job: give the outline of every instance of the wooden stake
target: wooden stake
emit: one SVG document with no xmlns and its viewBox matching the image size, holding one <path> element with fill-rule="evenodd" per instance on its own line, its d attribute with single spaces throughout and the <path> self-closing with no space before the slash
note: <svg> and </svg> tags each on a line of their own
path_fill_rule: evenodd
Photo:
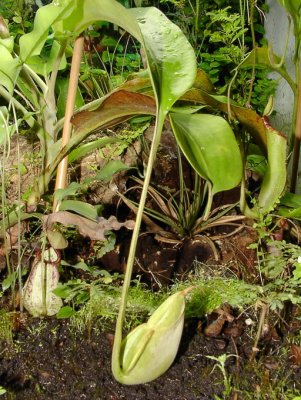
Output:
<svg viewBox="0 0 301 400">
<path fill-rule="evenodd" d="M 67 99 L 65 113 L 63 130 L 62 137 L 62 148 L 67 145 L 70 139 L 72 130 L 71 117 L 73 116 L 75 104 L 76 95 L 78 84 L 78 79 L 80 68 L 81 60 L 83 51 L 84 37 L 82 36 L 78 36 L 75 41 L 70 73 L 70 78 L 68 88 Z M 55 190 L 65 188 L 67 179 L 68 155 L 60 163 L 58 166 L 56 178 Z M 54 200 L 53 207 L 53 212 L 58 211 L 59 203 Z"/>
</svg>

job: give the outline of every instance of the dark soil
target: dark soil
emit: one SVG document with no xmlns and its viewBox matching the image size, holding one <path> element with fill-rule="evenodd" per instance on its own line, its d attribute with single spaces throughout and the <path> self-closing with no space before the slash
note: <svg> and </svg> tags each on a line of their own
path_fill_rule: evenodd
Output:
<svg viewBox="0 0 301 400">
<path fill-rule="evenodd" d="M 2 342 L 0 364 L 0 383 L 7 391 L 2 399 L 30 400 L 41 399 L 71 399 L 108 400 L 131 399 L 135 400 L 146 399 L 186 400 L 225 399 L 293 399 L 284 393 L 294 393 L 294 388 L 301 389 L 299 365 L 290 359 L 290 353 L 284 350 L 284 340 L 277 335 L 272 339 L 274 329 L 269 329 L 269 338 L 261 338 L 259 358 L 251 363 L 253 341 L 249 337 L 242 318 L 226 324 L 220 333 L 210 329 L 210 318 L 203 322 L 192 320 L 187 322 L 177 358 L 171 368 L 162 376 L 153 382 L 136 386 L 124 386 L 117 383 L 112 376 L 110 367 L 112 336 L 113 329 L 102 332 L 94 327 L 90 333 L 80 334 L 71 329 L 68 322 L 54 318 L 46 319 L 29 319 L 18 326 L 11 342 Z M 226 393 L 225 381 L 216 361 L 206 356 L 218 357 L 227 354 L 226 371 L 230 391 Z"/>
</svg>

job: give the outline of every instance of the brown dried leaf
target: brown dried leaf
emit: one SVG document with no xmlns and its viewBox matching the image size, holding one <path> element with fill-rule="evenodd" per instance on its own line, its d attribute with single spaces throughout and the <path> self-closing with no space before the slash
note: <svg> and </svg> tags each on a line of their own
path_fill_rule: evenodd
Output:
<svg viewBox="0 0 301 400">
<path fill-rule="evenodd" d="M 291 352 L 290 359 L 294 365 L 296 365 L 300 366 L 301 364 L 301 346 L 300 346 L 293 344 L 292 343 L 290 350 Z"/>
<path fill-rule="evenodd" d="M 66 211 L 58 211 L 60 212 L 53 213 L 49 215 L 44 218 L 44 228 L 46 231 L 51 230 L 55 223 L 60 223 L 66 226 L 71 225 L 77 226 L 79 232 L 82 236 L 88 237 L 92 240 L 106 240 L 105 235 L 106 232 L 112 230 L 118 230 L 123 227 L 125 227 L 128 229 L 133 229 L 136 221 L 130 220 L 123 222 L 118 222 L 117 218 L 113 216 L 107 219 L 100 217 L 97 222 L 88 219 L 73 213 Z"/>
<path fill-rule="evenodd" d="M 214 321 L 207 326 L 204 330 L 204 334 L 209 337 L 214 337 L 218 336 L 221 332 L 224 326 L 226 320 L 225 320 L 224 316 L 221 315 Z"/>
</svg>

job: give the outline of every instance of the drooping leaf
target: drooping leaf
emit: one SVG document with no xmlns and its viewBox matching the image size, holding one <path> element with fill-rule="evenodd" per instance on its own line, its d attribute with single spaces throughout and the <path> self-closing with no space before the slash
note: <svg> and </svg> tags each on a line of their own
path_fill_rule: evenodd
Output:
<svg viewBox="0 0 301 400">
<path fill-rule="evenodd" d="M 63 200 L 60 204 L 59 210 L 62 211 L 71 211 L 76 213 L 92 221 L 96 221 L 98 217 L 98 213 L 96 207 L 88 203 L 82 201 L 76 200 Z"/>
<path fill-rule="evenodd" d="M 214 109 L 218 110 L 224 113 L 229 114 L 229 110 L 231 113 L 231 117 L 235 119 L 241 123 L 245 128 L 253 137 L 256 143 L 260 146 L 262 150 L 266 153 L 267 149 L 266 145 L 267 141 L 267 134 L 265 125 L 261 116 L 259 115 L 253 110 L 239 106 L 231 101 L 229 102 L 228 98 L 224 96 L 218 96 L 210 94 L 204 90 L 200 88 L 192 88 L 185 93 L 180 100 L 194 102 L 210 106 Z"/>
<path fill-rule="evenodd" d="M 122 90 L 118 90 L 105 97 L 101 105 L 95 111 L 84 111 L 74 115 L 72 122 L 75 128 L 75 135 L 83 135 L 98 129 L 104 129 L 125 121 L 134 115 L 156 115 L 156 106 L 153 98 L 142 94 Z"/>
<path fill-rule="evenodd" d="M 130 220 L 123 222 L 118 222 L 116 217 L 112 216 L 108 219 L 102 218 L 104 217 L 99 217 L 97 222 L 91 220 L 81 216 L 72 213 L 67 211 L 59 211 L 48 215 L 43 218 L 44 222 L 44 229 L 47 231 L 53 229 L 53 224 L 60 223 L 66 226 L 73 225 L 77 227 L 81 235 L 88 237 L 92 240 L 98 240 L 102 241 L 106 240 L 105 233 L 111 230 L 118 230 L 122 227 L 126 227 L 128 229 L 133 229 L 134 225 L 134 221 Z"/>
<path fill-rule="evenodd" d="M 280 204 L 287 207 L 293 208 L 297 208 L 301 207 L 301 194 L 292 193 L 288 192 L 289 193 L 285 193 L 285 194 L 280 200 Z"/>
<path fill-rule="evenodd" d="M 277 212 L 279 215 L 289 219 L 292 219 L 301 220 L 301 207 L 292 209 L 287 208 L 283 207 L 279 207 L 277 210 Z"/>
<path fill-rule="evenodd" d="M 221 191 L 230 189 L 238 185 L 242 177 L 242 163 L 240 151 L 233 132 L 227 121 L 220 117 L 208 114 L 185 114 L 171 113 L 170 117 L 175 137 L 187 159 L 199 175 L 212 183 L 213 194 Z"/>
<path fill-rule="evenodd" d="M 301 218 L 301 196 L 300 194 L 292 193 L 286 193 L 280 200 L 280 205 L 277 209 L 277 213 L 287 218 L 300 220 Z"/>
</svg>

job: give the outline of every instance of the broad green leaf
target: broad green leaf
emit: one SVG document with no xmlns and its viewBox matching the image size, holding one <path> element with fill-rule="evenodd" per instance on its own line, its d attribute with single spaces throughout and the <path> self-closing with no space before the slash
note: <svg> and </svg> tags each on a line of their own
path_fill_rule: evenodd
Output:
<svg viewBox="0 0 301 400">
<path fill-rule="evenodd" d="M 98 216 L 97 209 L 92 205 L 82 201 L 74 200 L 63 200 L 60 205 L 59 210 L 62 211 L 71 211 L 76 213 L 80 215 L 93 221 L 97 221 Z"/>
<path fill-rule="evenodd" d="M 29 33 L 22 36 L 19 41 L 20 49 L 20 56 L 23 62 L 26 62 L 29 58 L 34 56 L 39 55 L 44 45 L 49 33 L 50 28 L 54 23 L 63 19 L 67 17 L 70 13 L 77 5 L 77 0 L 64 0 L 62 1 L 55 1 L 48 5 L 39 8 L 36 14 L 34 22 L 34 26 L 33 30 Z"/>
<path fill-rule="evenodd" d="M 129 167 L 125 164 L 119 160 L 113 160 L 109 162 L 103 167 L 102 167 L 100 171 L 96 174 L 95 179 L 103 181 L 108 181 L 112 179 L 113 175 L 121 171 L 123 171 L 129 169 Z"/>
<path fill-rule="evenodd" d="M 4 86 L 10 93 L 12 93 L 18 74 L 21 68 L 21 64 L 18 57 L 13 57 L 9 51 L 4 45 L 0 43 L 0 55 L 1 53 L 0 62 L 0 84 Z"/>
<path fill-rule="evenodd" d="M 78 0 L 77 6 L 70 16 L 63 21 L 62 27 L 58 25 L 54 29 L 62 29 L 66 31 L 80 33 L 90 25 L 99 20 L 105 20 L 120 26 L 141 42 L 144 47 L 149 66 L 151 73 L 151 78 L 156 91 L 157 99 L 162 110 L 168 110 L 179 97 L 192 85 L 196 75 L 196 61 L 193 49 L 179 28 L 168 20 L 162 12 L 153 7 L 127 9 L 114 0 Z"/>
<path fill-rule="evenodd" d="M 143 38 L 150 74 L 160 113 L 166 114 L 172 106 L 193 84 L 195 80 L 197 71 L 195 54 L 193 49 L 179 27 L 171 23 L 165 15 L 157 9 L 152 7 L 130 9 L 130 11 L 136 18 L 139 23 Z"/>
<path fill-rule="evenodd" d="M 65 306 L 61 308 L 56 315 L 56 318 L 61 319 L 69 318 L 75 315 L 76 313 L 76 311 L 70 306 Z"/>
<path fill-rule="evenodd" d="M 63 189 L 57 189 L 54 194 L 55 199 L 57 203 L 61 202 L 65 197 L 69 196 L 73 196 L 77 194 L 80 190 L 82 187 L 83 186 L 79 183 L 75 182 L 71 182 L 69 186 Z"/>
<path fill-rule="evenodd" d="M 229 114 L 229 109 L 231 113 L 231 117 L 239 121 L 252 136 L 260 148 L 266 153 L 267 149 L 267 134 L 265 125 L 261 116 L 251 109 L 242 107 L 235 104 L 231 101 L 229 102 L 227 97 L 223 96 L 218 96 L 212 95 L 202 88 L 193 88 L 187 91 L 181 98 L 181 100 L 203 104 L 211 107 L 224 113 Z"/>
<path fill-rule="evenodd" d="M 221 191 L 230 189 L 238 185 L 241 181 L 243 168 L 240 151 L 233 132 L 227 121 L 220 117 L 208 114 L 196 114 L 190 115 L 171 113 L 170 116 L 173 130 L 178 143 L 187 159 L 199 175 L 212 183 L 213 194 Z"/>
</svg>

